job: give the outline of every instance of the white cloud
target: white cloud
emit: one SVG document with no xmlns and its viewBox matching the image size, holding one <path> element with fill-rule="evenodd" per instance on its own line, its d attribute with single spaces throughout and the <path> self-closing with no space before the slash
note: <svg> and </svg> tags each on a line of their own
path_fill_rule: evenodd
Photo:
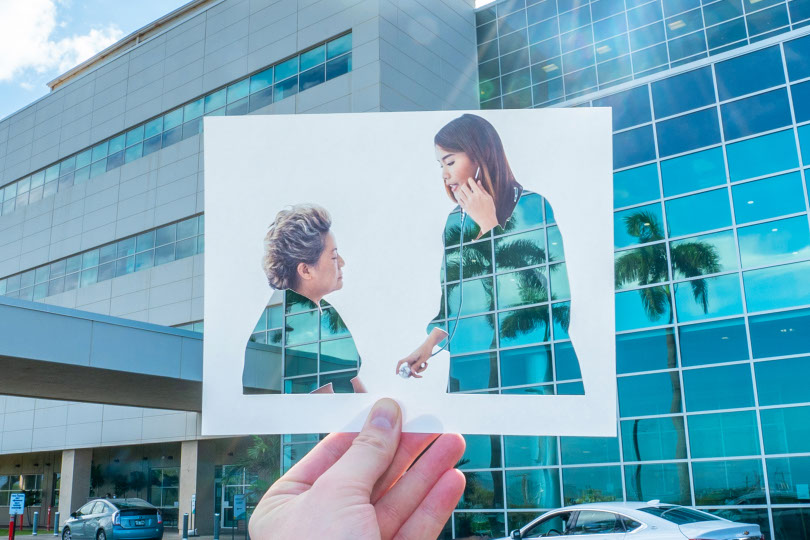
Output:
<svg viewBox="0 0 810 540">
<path fill-rule="evenodd" d="M 61 73 L 68 70 L 121 38 L 124 34 L 116 25 L 111 24 L 101 29 L 93 29 L 82 35 L 75 35 L 57 40 L 52 39 L 52 34 L 59 24 L 57 20 L 57 0 L 0 0 L 0 52 L 0 81 L 10 80 L 29 69 L 41 74 L 55 69 Z"/>
</svg>

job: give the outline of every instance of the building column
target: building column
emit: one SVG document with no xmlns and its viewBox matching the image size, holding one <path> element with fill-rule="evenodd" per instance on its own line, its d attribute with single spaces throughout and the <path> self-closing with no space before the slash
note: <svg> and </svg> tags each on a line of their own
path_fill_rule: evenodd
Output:
<svg viewBox="0 0 810 540">
<path fill-rule="evenodd" d="M 181 442 L 181 457 L 179 499 L 178 529 L 182 532 L 183 518 L 184 513 L 189 513 L 189 528 L 196 527 L 199 535 L 209 535 L 213 533 L 214 524 L 215 494 L 215 460 L 214 455 L 215 445 L 213 440 L 193 440 Z M 191 497 L 196 495 L 196 515 L 193 521 L 191 518 Z"/>
<path fill-rule="evenodd" d="M 74 449 L 62 451 L 59 509 L 60 515 L 60 527 L 69 518 L 70 514 L 87 502 L 89 496 L 91 481 L 92 449 Z"/>
</svg>

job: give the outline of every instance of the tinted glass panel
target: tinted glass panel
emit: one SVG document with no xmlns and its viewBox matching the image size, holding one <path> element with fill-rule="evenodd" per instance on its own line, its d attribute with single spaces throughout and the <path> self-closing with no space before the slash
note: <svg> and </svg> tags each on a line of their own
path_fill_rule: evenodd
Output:
<svg viewBox="0 0 810 540">
<path fill-rule="evenodd" d="M 603 501 L 622 500 L 623 496 L 622 489 L 621 471 L 619 466 L 610 467 L 567 468 L 562 470 L 563 478 L 564 504 L 569 505 L 583 503 L 592 499 L 594 493 L 599 493 L 599 498 Z"/>
<path fill-rule="evenodd" d="M 788 41 L 783 44 L 785 58 L 790 80 L 795 80 L 810 77 L 810 36 L 806 36 L 801 38 Z"/>
<path fill-rule="evenodd" d="M 614 213 L 614 247 L 618 249 L 635 244 L 641 244 L 664 239 L 663 222 L 660 203 Z"/>
<path fill-rule="evenodd" d="M 807 383 L 807 378 L 810 374 L 810 358 L 806 357 L 793 358 L 755 363 L 758 394 L 760 405 L 775 405 L 805 402 L 810 401 L 810 387 Z"/>
<path fill-rule="evenodd" d="M 614 208 L 628 206 L 659 198 L 660 194 L 657 166 L 653 164 L 643 166 L 627 170 L 614 174 Z"/>
<path fill-rule="evenodd" d="M 560 437 L 561 453 L 561 459 L 563 464 L 579 464 L 613 462 L 619 462 L 619 450 L 617 437 Z"/>
<path fill-rule="evenodd" d="M 765 409 L 760 411 L 765 454 L 805 453 L 810 451 L 810 407 L 805 406 L 774 409 Z"/>
<path fill-rule="evenodd" d="M 732 182 L 798 167 L 798 161 L 794 134 L 792 130 L 783 131 L 727 145 L 727 153 L 730 178 Z"/>
<path fill-rule="evenodd" d="M 675 416 L 671 417 L 629 420 L 621 422 L 621 431 L 623 452 L 625 461 L 646 461 L 680 459 L 686 459 L 684 427 L 684 420 L 682 416 Z"/>
<path fill-rule="evenodd" d="M 744 272 L 743 277 L 747 306 L 749 312 L 793 307 L 810 304 L 810 262 L 801 262 L 774 267 Z"/>
<path fill-rule="evenodd" d="M 671 329 L 661 329 L 651 331 L 617 335 L 616 341 L 617 373 L 627 373 L 656 370 L 676 367 L 677 361 L 675 347 L 675 340 Z"/>
<path fill-rule="evenodd" d="M 752 411 L 735 412 L 718 414 L 690 415 L 688 420 L 691 458 L 727 457 L 753 455 L 759 455 L 760 451 L 756 413 Z"/>
<path fill-rule="evenodd" d="M 701 324 L 681 326 L 679 330 L 679 341 L 681 352 L 681 361 L 683 366 L 691 366 L 745 360 L 749 358 L 745 324 L 743 319 L 732 319 Z"/>
<path fill-rule="evenodd" d="M 733 460 L 735 461 L 703 462 L 694 462 L 692 466 L 694 481 L 695 501 L 696 505 L 729 505 L 764 504 L 762 465 L 760 460 Z"/>
<path fill-rule="evenodd" d="M 718 94 L 721 101 L 784 83 L 784 75 L 779 46 L 774 46 L 724 61 L 715 65 L 715 71 L 718 88 Z"/>
<path fill-rule="evenodd" d="M 741 261 L 744 268 L 749 268 L 809 258 L 810 254 L 810 232 L 806 215 L 739 228 L 738 233 Z"/>
<path fill-rule="evenodd" d="M 681 388 L 679 375 L 677 371 L 618 378 L 619 411 L 622 417 L 668 414 L 681 412 Z"/>
<path fill-rule="evenodd" d="M 649 96 L 646 85 L 593 101 L 593 107 L 613 107 L 613 130 L 619 130 L 651 121 Z"/>
<path fill-rule="evenodd" d="M 504 436 L 504 441 L 505 463 L 506 467 L 555 465 L 558 463 L 557 456 L 557 437 L 519 436 Z"/>
<path fill-rule="evenodd" d="M 730 140 L 786 126 L 792 123 L 790 108 L 786 89 L 779 89 L 726 104 L 721 107 L 725 139 Z"/>
<path fill-rule="evenodd" d="M 635 291 L 617 293 L 615 298 L 616 320 L 617 331 L 633 330 L 648 327 L 663 325 L 672 323 L 671 302 L 668 286 L 654 286 Z"/>
<path fill-rule="evenodd" d="M 672 264 L 672 271 L 674 279 L 680 279 L 738 269 L 738 260 L 733 231 L 723 231 L 670 242 L 670 257 Z"/>
<path fill-rule="evenodd" d="M 664 157 L 711 145 L 720 142 L 720 133 L 716 109 L 712 108 L 657 123 L 656 128 L 658 137 L 659 156 Z"/>
<path fill-rule="evenodd" d="M 754 406 L 753 389 L 749 364 L 742 364 L 721 367 L 685 370 L 683 376 L 687 410 L 692 411 L 726 409 Z M 716 381 L 723 381 L 723 385 L 718 385 Z"/>
<path fill-rule="evenodd" d="M 738 273 L 728 275 L 699 279 L 675 284 L 675 300 L 679 322 L 688 322 L 702 319 L 726 316 L 742 313 L 742 302 Z"/>
<path fill-rule="evenodd" d="M 644 501 L 653 496 L 669 503 L 686 505 L 691 504 L 690 484 L 688 467 L 686 463 L 663 463 L 626 466 L 625 471 L 627 490 L 627 499 Z"/>
<path fill-rule="evenodd" d="M 722 148 L 718 147 L 668 160 L 661 161 L 661 171 L 665 197 L 715 186 L 726 182 L 726 174 Z"/>
<path fill-rule="evenodd" d="M 686 197 L 666 201 L 667 218 L 670 235 L 674 237 L 731 226 L 731 217 L 728 193 L 725 188 Z"/>
<path fill-rule="evenodd" d="M 652 130 L 652 126 L 646 126 L 617 134 L 613 135 L 614 161 L 614 169 L 618 169 L 630 166 L 634 164 L 655 160 L 655 148 Z"/>
<path fill-rule="evenodd" d="M 801 175 L 797 172 L 733 186 L 732 193 L 734 204 L 736 223 L 744 223 L 804 211 L 803 191 Z"/>
<path fill-rule="evenodd" d="M 749 318 L 749 325 L 751 336 L 752 349 L 754 358 L 762 358 L 795 354 L 800 354 L 810 352 L 810 344 L 806 338 L 810 333 L 810 310 L 797 310 L 788 312 L 762 315 Z"/>
<path fill-rule="evenodd" d="M 807 504 L 810 500 L 810 461 L 810 457 L 802 456 L 803 457 L 779 458 L 773 458 L 766 461 L 769 483 L 769 488 L 772 504 Z"/>
<path fill-rule="evenodd" d="M 560 505 L 559 469 L 535 469 L 533 470 L 519 470 L 507 471 L 506 476 L 507 504 L 508 508 L 553 508 Z"/>
</svg>

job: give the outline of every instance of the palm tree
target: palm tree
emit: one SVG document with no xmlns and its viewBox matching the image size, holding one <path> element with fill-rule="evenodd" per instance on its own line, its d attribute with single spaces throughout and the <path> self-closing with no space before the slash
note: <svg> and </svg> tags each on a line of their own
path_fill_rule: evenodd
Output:
<svg viewBox="0 0 810 540">
<path fill-rule="evenodd" d="M 669 266 L 665 248 L 661 243 L 630 250 L 615 261 L 615 283 L 617 288 L 627 285 L 638 285 L 644 287 L 638 290 L 643 308 L 650 320 L 656 320 L 667 316 L 669 326 L 674 322 L 669 285 L 646 286 L 669 280 Z M 670 257 L 673 274 L 678 273 L 688 278 L 714 273 L 720 271 L 719 256 L 713 245 L 697 240 L 692 240 L 670 245 Z M 664 239 L 663 230 L 655 214 L 643 211 L 630 214 L 623 219 L 628 234 L 637 238 L 640 244 Z M 676 345 L 673 331 L 666 331 L 667 360 L 672 388 L 670 412 L 674 414 L 681 412 L 681 387 L 678 372 L 673 369 L 677 367 Z M 696 279 L 688 282 L 695 300 L 705 313 L 709 312 L 709 298 L 706 279 Z M 678 417 L 672 417 L 677 434 L 676 458 L 686 458 L 684 429 L 677 424 Z M 644 500 L 641 482 L 641 465 L 636 465 L 633 482 L 639 500 Z M 679 467 L 679 481 L 682 494 L 689 492 L 688 470 Z M 633 427 L 633 447 L 640 462 L 641 456 L 638 434 L 639 420 L 635 420 Z"/>
<path fill-rule="evenodd" d="M 258 501 L 280 475 L 281 466 L 280 459 L 280 436 L 262 436 L 252 435 L 250 445 L 243 449 L 237 456 L 232 467 L 228 467 L 223 480 L 223 486 L 227 483 L 241 483 L 241 477 L 243 470 L 249 482 L 246 492 L 249 501 Z"/>
</svg>

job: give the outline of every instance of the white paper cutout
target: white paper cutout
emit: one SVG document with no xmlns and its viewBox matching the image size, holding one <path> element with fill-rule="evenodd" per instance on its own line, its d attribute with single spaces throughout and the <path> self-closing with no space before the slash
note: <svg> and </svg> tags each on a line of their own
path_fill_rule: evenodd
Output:
<svg viewBox="0 0 810 540">
<path fill-rule="evenodd" d="M 557 396 L 450 394 L 445 392 L 450 356 L 445 350 L 432 358 L 423 379 L 403 379 L 394 375 L 394 365 L 425 339 L 425 326 L 436 315 L 441 297 L 439 275 L 443 253 L 442 234 L 447 217 L 455 205 L 446 197 L 433 147 L 433 135 L 448 122 L 461 115 L 460 111 L 228 117 L 205 118 L 205 209 L 206 223 L 205 330 L 202 429 L 204 436 L 268 433 L 310 433 L 359 430 L 372 404 L 382 396 L 396 398 L 403 408 L 406 431 L 529 435 L 616 436 L 616 389 L 613 263 L 612 146 L 610 109 L 592 109 L 469 111 L 488 119 L 499 133 L 515 177 L 524 188 L 548 198 L 563 237 L 572 300 L 569 331 L 579 359 L 586 394 Z M 360 374 L 369 394 L 295 395 L 242 395 L 242 374 L 245 345 L 272 292 L 262 271 L 263 237 L 279 209 L 296 203 L 317 203 L 329 210 L 340 253 L 346 261 L 343 289 L 326 296 L 348 326 L 363 363 Z"/>
</svg>

